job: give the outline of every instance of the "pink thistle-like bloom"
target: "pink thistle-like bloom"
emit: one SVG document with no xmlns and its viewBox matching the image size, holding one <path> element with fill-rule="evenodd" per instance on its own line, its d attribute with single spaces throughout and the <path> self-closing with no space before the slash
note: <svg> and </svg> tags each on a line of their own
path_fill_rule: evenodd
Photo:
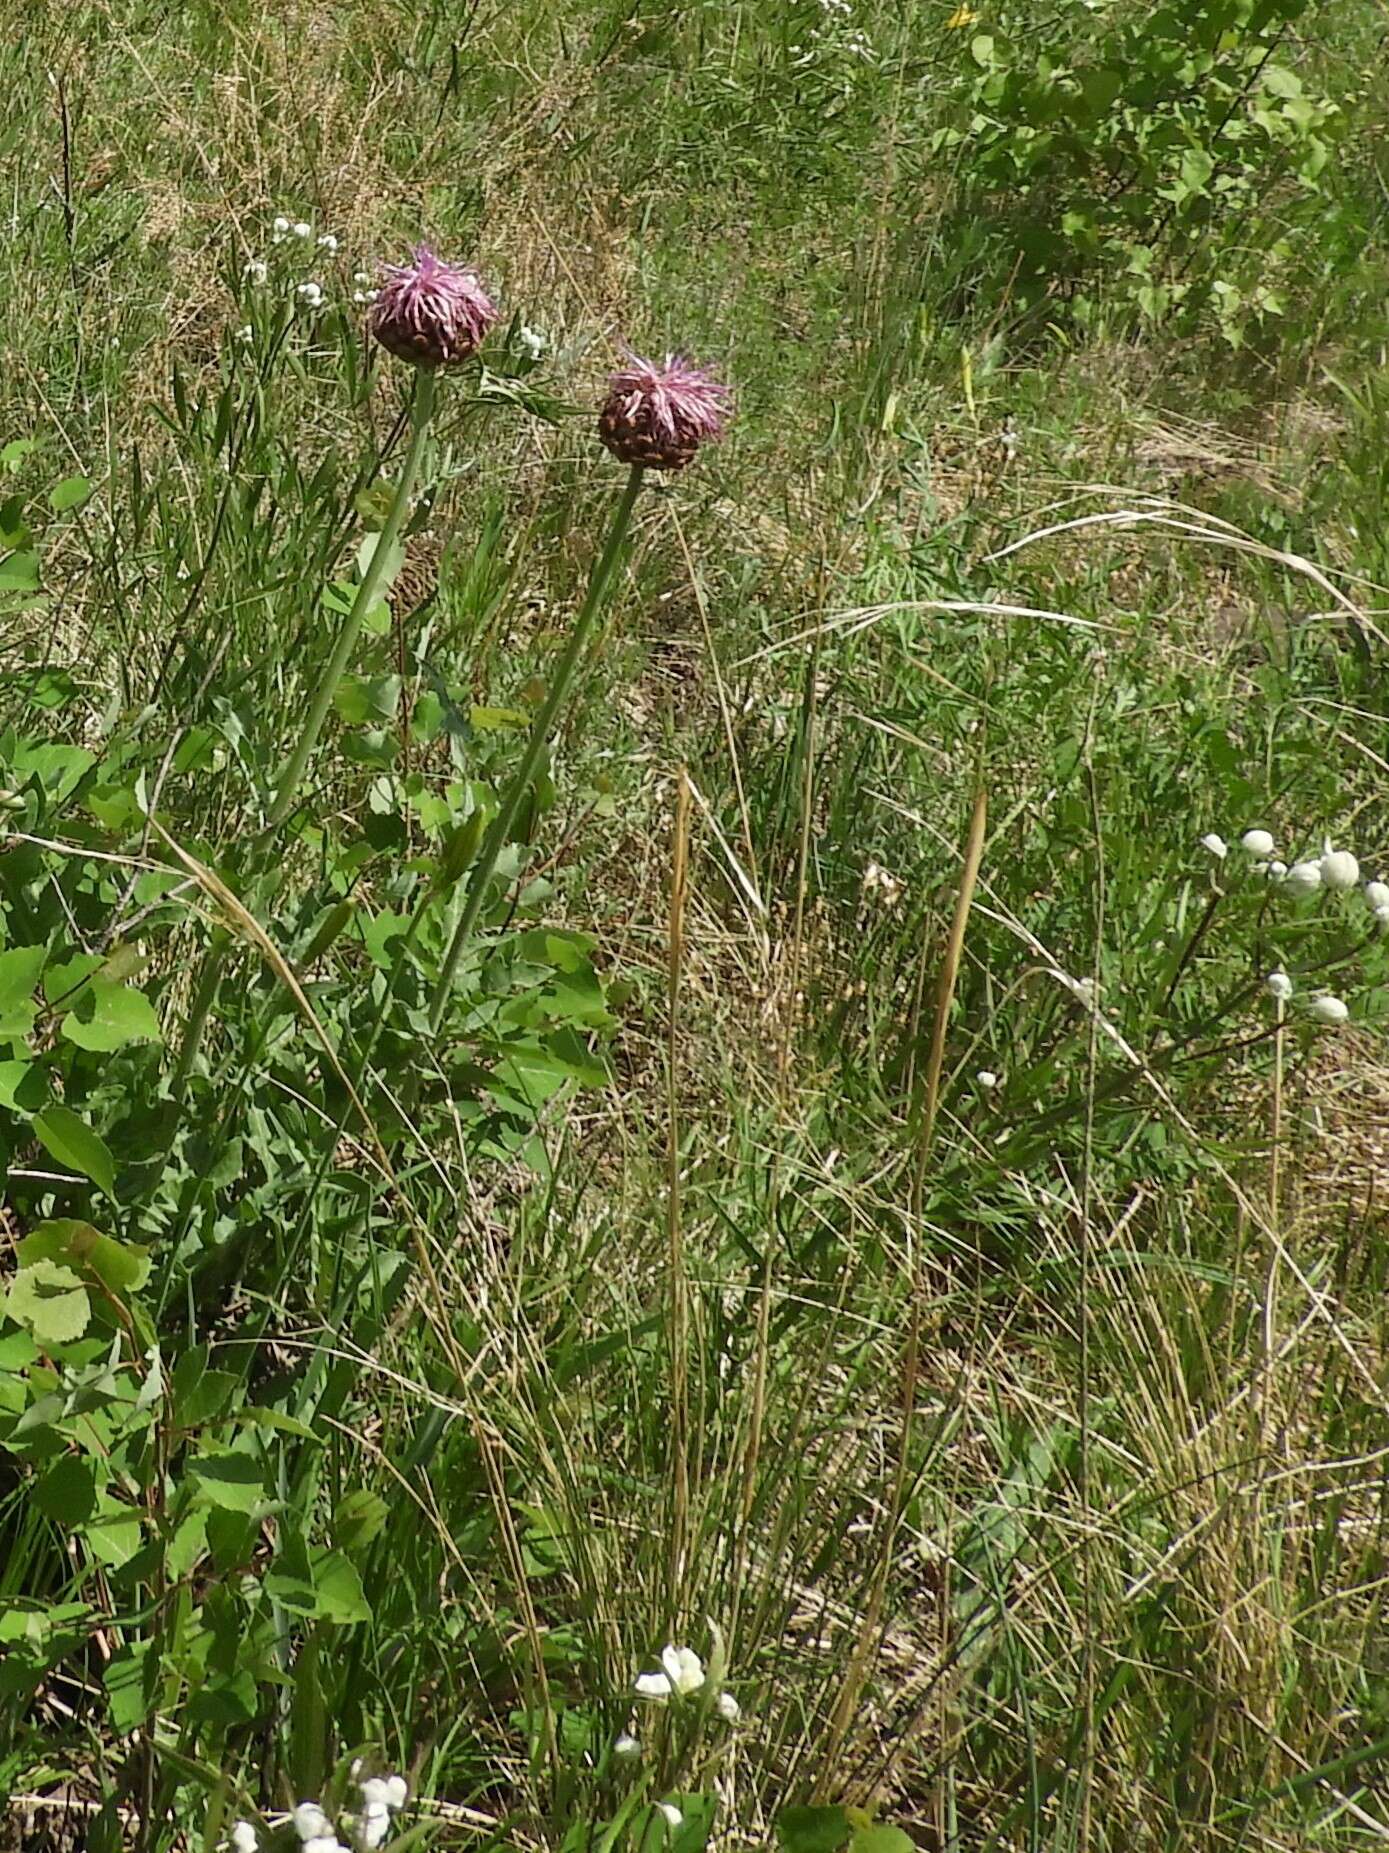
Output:
<svg viewBox="0 0 1389 1853">
<path fill-rule="evenodd" d="M 426 244 L 415 248 L 411 264 L 385 267 L 385 279 L 371 313 L 371 328 L 377 340 L 391 353 L 410 363 L 430 369 L 461 364 L 473 355 L 500 316 L 474 271 L 442 261 Z"/>
<path fill-rule="evenodd" d="M 597 421 L 601 440 L 611 453 L 628 464 L 675 472 L 689 465 L 702 443 L 720 439 L 733 406 L 730 390 L 707 371 L 682 356 L 669 353 L 661 366 L 629 352 L 625 365 L 610 377 L 608 395 Z"/>
</svg>

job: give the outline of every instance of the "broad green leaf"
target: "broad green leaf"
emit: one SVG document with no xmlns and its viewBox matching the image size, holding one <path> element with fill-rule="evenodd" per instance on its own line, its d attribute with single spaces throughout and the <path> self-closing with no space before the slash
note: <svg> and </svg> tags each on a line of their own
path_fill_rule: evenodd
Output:
<svg viewBox="0 0 1389 1853">
<path fill-rule="evenodd" d="M 72 1219 L 57 1219 L 40 1224 L 16 1246 L 19 1259 L 24 1265 L 42 1259 L 57 1261 L 91 1273 L 116 1296 L 123 1297 L 143 1287 L 151 1269 L 147 1248 L 124 1244 L 99 1232 L 88 1222 Z"/>
<path fill-rule="evenodd" d="M 399 675 L 390 674 L 372 678 L 350 675 L 344 676 L 335 692 L 334 701 L 339 714 L 350 725 L 378 724 L 393 720 L 399 708 L 402 685 Z"/>
<path fill-rule="evenodd" d="M 98 1493 L 95 1513 L 86 1522 L 84 1534 L 93 1552 L 110 1567 L 119 1569 L 137 1555 L 143 1545 L 143 1529 L 138 1514 L 104 1490 Z"/>
<path fill-rule="evenodd" d="M 357 1570 L 341 1551 L 330 1551 L 314 1563 L 313 1576 L 317 1611 L 322 1619 L 341 1625 L 350 1625 L 371 1620 L 371 1614 Z"/>
<path fill-rule="evenodd" d="M 36 1359 L 39 1351 L 31 1335 L 23 1328 L 0 1335 L 0 1373 L 12 1373 L 21 1370 Z"/>
<path fill-rule="evenodd" d="M 377 596 L 384 594 L 398 575 L 405 558 L 405 549 L 398 540 L 391 547 L 383 562 L 383 570 L 376 589 Z M 364 580 L 383 537 L 378 531 L 367 535 L 360 544 L 357 556 L 357 569 L 360 578 Z"/>
<path fill-rule="evenodd" d="M 1262 82 L 1265 88 L 1278 97 L 1289 99 L 1302 96 L 1303 87 L 1302 82 L 1296 73 L 1286 67 L 1275 65 L 1268 65 L 1262 73 Z"/>
<path fill-rule="evenodd" d="M 30 551 L 10 553 L 4 560 L 0 560 L 0 591 L 35 591 L 39 585 L 37 555 Z"/>
<path fill-rule="evenodd" d="M 60 513 L 76 508 L 89 499 L 92 492 L 91 483 L 84 476 L 74 475 L 63 479 L 50 491 L 49 502 L 54 511 Z"/>
<path fill-rule="evenodd" d="M 907 1833 L 900 1828 L 889 1825 L 871 1825 L 856 1829 L 849 1844 L 849 1853 L 916 1853 L 915 1844 Z"/>
<path fill-rule="evenodd" d="M 379 1494 L 367 1488 L 357 1488 L 345 1495 L 338 1503 L 333 1520 L 333 1532 L 340 1546 L 349 1552 L 363 1549 L 372 1543 L 385 1527 L 390 1510 Z"/>
<path fill-rule="evenodd" d="M 213 1506 L 245 1514 L 253 1513 L 264 1502 L 264 1469 L 261 1463 L 247 1454 L 226 1452 L 195 1457 L 188 1466 L 200 1497 Z"/>
<path fill-rule="evenodd" d="M 46 1259 L 42 1259 L 20 1269 L 11 1282 L 6 1301 L 6 1313 L 16 1323 L 26 1327 L 40 1347 L 47 1349 L 79 1339 L 89 1324 L 91 1309 L 88 1294 L 77 1273 Z"/>
<path fill-rule="evenodd" d="M 795 1806 L 783 1808 L 777 1816 L 775 1824 L 777 1836 L 787 1853 L 836 1853 L 849 1840 L 851 1825 L 842 1807 L 833 1806 Z"/>
<path fill-rule="evenodd" d="M 91 1463 L 67 1454 L 54 1462 L 38 1479 L 33 1490 L 33 1501 L 45 1515 L 66 1528 L 73 1529 L 83 1524 L 96 1506 L 96 1489 L 94 1473 Z"/>
<path fill-rule="evenodd" d="M 114 1163 L 111 1152 L 99 1135 L 67 1106 L 54 1101 L 33 1120 L 34 1131 L 47 1151 L 61 1164 L 88 1177 L 108 1196 L 115 1200 Z"/>
<path fill-rule="evenodd" d="M 158 1658 L 150 1659 L 153 1640 L 132 1642 L 119 1649 L 107 1664 L 102 1675 L 107 1691 L 112 1725 L 118 1735 L 128 1735 L 137 1730 L 149 1716 L 154 1704 L 154 1675 L 158 1666 Z"/>
<path fill-rule="evenodd" d="M 84 990 L 74 1010 L 63 1018 L 61 1028 L 64 1035 L 80 1047 L 95 1052 L 109 1052 L 136 1041 L 160 1041 L 162 1034 L 158 1018 L 147 997 L 140 990 L 95 975 Z"/>
<path fill-rule="evenodd" d="M 48 1096 L 47 1083 L 44 1070 L 35 1064 L 21 1060 L 0 1060 L 0 1107 L 12 1112 L 29 1114 L 39 1110 Z"/>
<path fill-rule="evenodd" d="M 204 1506 L 191 1511 L 180 1523 L 166 1549 L 164 1563 L 167 1576 L 175 1582 L 189 1575 L 204 1554 L 209 1514 Z"/>
<path fill-rule="evenodd" d="M 12 948 L 0 954 L 0 1039 L 11 1039 L 26 1036 L 33 1027 L 37 1012 L 33 996 L 46 956 L 46 948 L 42 946 L 25 946 Z"/>
</svg>

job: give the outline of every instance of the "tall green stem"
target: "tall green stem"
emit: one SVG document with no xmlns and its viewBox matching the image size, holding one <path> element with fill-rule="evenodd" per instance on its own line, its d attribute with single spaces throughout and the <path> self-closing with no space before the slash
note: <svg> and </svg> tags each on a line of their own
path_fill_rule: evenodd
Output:
<svg viewBox="0 0 1389 1853">
<path fill-rule="evenodd" d="M 357 642 L 363 622 L 374 601 L 407 514 L 434 405 L 435 375 L 422 369 L 416 376 L 411 439 L 403 470 L 388 516 L 312 701 L 302 732 L 283 774 L 267 818 L 267 831 L 274 831 L 283 822 L 293 804 L 337 688 Z"/>
<path fill-rule="evenodd" d="M 584 599 L 566 647 L 554 673 L 546 698 L 535 717 L 522 761 L 506 791 L 471 876 L 465 905 L 450 942 L 431 1002 L 430 1023 L 436 1034 L 444 1018 L 461 955 L 473 935 L 498 859 L 535 772 L 612 579 L 645 470 L 633 465 L 602 553 L 593 570 Z"/>
<path fill-rule="evenodd" d="M 365 619 L 374 602 L 409 509 L 435 401 L 435 375 L 421 369 L 415 379 L 411 437 L 403 471 L 376 546 L 316 688 L 301 733 L 280 780 L 256 849 L 263 850 L 291 810 L 340 681 L 350 660 Z M 173 1099 L 180 1101 L 197 1056 L 206 1025 L 218 993 L 223 966 L 231 946 L 231 935 L 221 926 L 214 931 L 204 959 L 171 1084 Z M 256 856 L 249 872 L 255 875 L 260 856 Z"/>
</svg>

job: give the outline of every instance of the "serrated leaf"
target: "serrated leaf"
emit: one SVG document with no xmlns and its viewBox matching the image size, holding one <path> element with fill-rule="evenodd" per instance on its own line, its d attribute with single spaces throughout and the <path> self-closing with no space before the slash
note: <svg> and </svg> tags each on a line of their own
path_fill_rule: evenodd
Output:
<svg viewBox="0 0 1389 1853">
<path fill-rule="evenodd" d="M 33 1130 L 47 1151 L 61 1164 L 86 1176 L 108 1196 L 115 1200 L 114 1160 L 104 1141 L 75 1112 L 61 1103 L 53 1102 L 34 1118 Z"/>
<path fill-rule="evenodd" d="M 20 1269 L 11 1283 L 6 1302 L 6 1313 L 14 1322 L 28 1329 L 39 1346 L 46 1349 L 76 1340 L 86 1330 L 91 1314 L 89 1297 L 78 1274 L 45 1258 Z"/>
</svg>

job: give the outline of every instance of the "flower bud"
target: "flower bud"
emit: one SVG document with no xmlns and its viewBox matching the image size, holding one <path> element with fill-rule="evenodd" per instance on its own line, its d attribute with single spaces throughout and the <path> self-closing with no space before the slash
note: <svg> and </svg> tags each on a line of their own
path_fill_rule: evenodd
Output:
<svg viewBox="0 0 1389 1853">
<path fill-rule="evenodd" d="M 630 353 L 626 365 L 611 376 L 608 395 L 600 412 L 598 429 L 601 441 L 612 454 L 628 464 L 667 471 L 680 471 L 692 461 L 703 443 L 721 438 L 732 405 L 729 390 L 706 371 L 678 355 L 668 354 L 661 366 Z"/>
<path fill-rule="evenodd" d="M 386 280 L 373 306 L 370 328 L 381 345 L 399 358 L 428 369 L 462 364 L 474 354 L 498 319 L 498 312 L 473 270 L 445 262 L 424 244 L 417 247 L 409 264 L 386 267 Z"/>
<path fill-rule="evenodd" d="M 1241 846 L 1251 857 L 1266 858 L 1271 856 L 1275 846 L 1274 838 L 1266 829 L 1254 828 L 1245 832 L 1241 839 Z"/>
<path fill-rule="evenodd" d="M 1317 892 L 1322 884 L 1322 870 L 1320 864 L 1316 862 L 1304 861 L 1293 865 L 1288 871 L 1284 880 L 1284 886 L 1296 896 L 1305 896 Z"/>
<path fill-rule="evenodd" d="M 1222 837 L 1215 833 L 1209 833 L 1201 838 L 1201 846 L 1218 860 L 1224 860 L 1228 854 L 1228 845 Z"/>
<path fill-rule="evenodd" d="M 1326 1025 L 1338 1027 L 1348 1022 L 1349 1012 L 1345 1003 L 1337 997 L 1328 994 L 1324 994 L 1314 999 L 1311 1006 L 1311 1014 L 1318 1021 Z"/>
<path fill-rule="evenodd" d="M 1380 908 L 1389 906 L 1389 885 L 1381 880 L 1373 880 L 1366 883 L 1364 891 L 1366 903 L 1376 913 Z"/>
<path fill-rule="evenodd" d="M 1327 887 L 1335 891 L 1348 891 L 1358 884 L 1360 876 L 1359 864 L 1355 856 L 1348 851 L 1336 851 L 1328 848 L 1321 858 L 1320 871 L 1322 880 Z"/>
<path fill-rule="evenodd" d="M 1284 970 L 1278 969 L 1268 974 L 1264 982 L 1266 991 L 1278 1002 L 1285 1003 L 1290 999 L 1293 993 L 1293 984 Z"/>
</svg>

